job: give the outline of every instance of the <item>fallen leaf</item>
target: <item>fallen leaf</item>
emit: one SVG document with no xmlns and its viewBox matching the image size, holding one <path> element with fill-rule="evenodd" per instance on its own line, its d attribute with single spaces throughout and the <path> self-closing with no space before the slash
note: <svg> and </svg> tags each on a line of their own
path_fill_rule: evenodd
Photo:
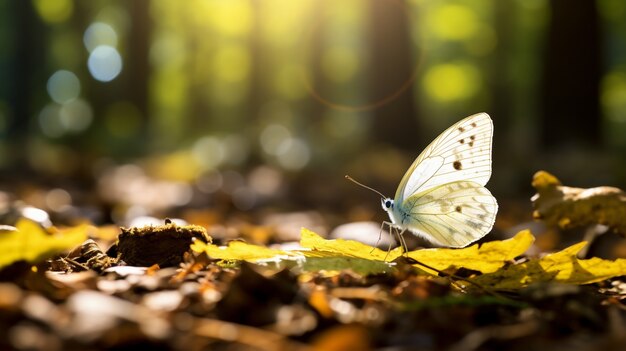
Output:
<svg viewBox="0 0 626 351">
<path fill-rule="evenodd" d="M 61 252 L 66 251 L 86 240 L 89 227 L 88 225 L 81 225 L 61 230 L 57 230 L 53 233 L 49 233 L 36 223 L 30 220 L 22 218 L 16 224 L 16 230 L 6 231 L 0 231 L 0 267 L 5 266 L 17 261 L 24 260 L 31 262 L 36 262 L 52 256 Z"/>
<path fill-rule="evenodd" d="M 402 255 L 402 248 L 399 247 L 388 252 L 353 240 L 335 239 L 325 239 L 312 231 L 302 227 L 301 234 L 301 238 L 300 243 L 302 247 L 311 249 L 313 252 L 306 255 L 310 257 L 315 256 L 315 252 L 323 252 L 348 257 L 362 258 L 367 260 L 392 261 Z"/>
<path fill-rule="evenodd" d="M 303 227 L 301 245 L 304 249 L 294 250 L 278 250 L 234 240 L 224 247 L 204 243 L 197 241 L 191 245 L 192 250 L 205 253 L 212 259 L 243 261 L 254 263 L 261 263 L 274 262 L 286 267 L 306 271 L 323 272 L 327 277 L 337 274 L 343 270 L 348 269 L 363 275 L 389 272 L 394 269 L 390 258 L 400 256 L 401 250 L 390 251 L 388 262 L 383 260 L 386 255 L 386 252 L 355 241 L 338 239 L 334 240 L 327 240 Z"/>
<path fill-rule="evenodd" d="M 583 241 L 560 252 L 519 264 L 510 264 L 514 258 L 523 254 L 533 242 L 535 237 L 526 229 L 510 239 L 473 245 L 462 249 L 441 248 L 416 250 L 406 253 L 409 257 L 424 263 L 438 270 L 458 269 L 463 268 L 482 273 L 471 280 L 483 286 L 498 289 L 519 289 L 536 282 L 556 281 L 571 284 L 587 284 L 626 274 L 626 259 L 611 261 L 594 258 L 586 260 L 578 260 L 575 255 L 587 244 Z M 230 243 L 228 247 L 223 247 L 197 242 L 191 246 L 197 252 L 205 252 L 212 258 L 253 262 L 274 261 L 286 267 L 296 267 L 304 271 L 322 272 L 329 277 L 348 269 L 363 275 L 389 272 L 395 270 L 394 263 L 385 260 L 395 259 L 401 255 L 401 248 L 395 249 L 389 253 L 355 241 L 338 239 L 332 240 L 326 239 L 303 227 L 301 245 L 305 249 L 287 251 L 270 249 L 265 247 L 236 241 Z M 415 266 L 436 276 L 436 272 L 416 264 Z"/>
<path fill-rule="evenodd" d="M 553 175 L 544 171 L 540 171 L 534 174 L 532 185 L 538 191 L 531 199 L 534 208 L 533 217 L 544 221 L 549 225 L 564 229 L 599 224 L 608 226 L 621 234 L 626 236 L 626 193 L 617 188 L 604 186 L 586 189 L 565 186 Z"/>
<path fill-rule="evenodd" d="M 263 246 L 251 244 L 240 241 L 232 241 L 228 243 L 228 246 L 219 246 L 202 242 L 198 240 L 191 244 L 191 249 L 196 252 L 205 252 L 211 259 L 232 260 L 241 260 L 253 263 L 266 260 L 278 260 L 285 257 L 297 255 L 297 253 L 273 249 Z"/>
<path fill-rule="evenodd" d="M 549 282 L 555 282 L 580 285 L 593 283 L 614 277 L 626 275 L 626 259 L 606 260 L 596 257 L 588 259 L 578 259 L 576 255 L 587 243 L 580 242 L 561 251 L 551 254 L 516 265 L 509 266 L 492 273 L 474 277 L 472 281 L 481 285 L 503 290 L 512 290 L 522 288 L 534 283 Z"/>
<path fill-rule="evenodd" d="M 447 270 L 451 268 L 464 268 L 485 273 L 491 273 L 496 271 L 512 260 L 526 251 L 534 241 L 533 235 L 527 230 L 518 233 L 515 237 L 506 240 L 489 242 L 482 244 L 475 244 L 466 248 L 458 249 L 440 248 L 415 250 L 407 253 L 407 256 L 439 270 Z M 431 273 L 435 274 L 437 273 L 418 264 L 416 266 Z"/>
</svg>

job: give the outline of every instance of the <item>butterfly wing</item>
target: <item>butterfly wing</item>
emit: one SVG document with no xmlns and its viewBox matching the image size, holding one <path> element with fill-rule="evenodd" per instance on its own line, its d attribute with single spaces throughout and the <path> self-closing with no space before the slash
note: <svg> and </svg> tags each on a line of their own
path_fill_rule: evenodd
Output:
<svg viewBox="0 0 626 351">
<path fill-rule="evenodd" d="M 451 126 L 435 139 L 417 158 L 405 174 L 400 183 L 395 195 L 395 203 L 400 203 L 414 194 L 445 184 L 456 181 L 471 181 L 483 186 L 487 183 L 491 175 L 491 155 L 493 128 L 493 122 L 487 113 L 480 113 L 468 117 Z"/>
<path fill-rule="evenodd" d="M 402 226 L 408 229 L 417 235 L 425 238 L 439 245 L 453 247 L 464 247 L 486 235 L 493 227 L 498 207 L 496 200 L 487 189 L 480 184 L 470 181 L 457 181 L 434 187 L 408 197 L 397 209 L 406 214 Z"/>
</svg>

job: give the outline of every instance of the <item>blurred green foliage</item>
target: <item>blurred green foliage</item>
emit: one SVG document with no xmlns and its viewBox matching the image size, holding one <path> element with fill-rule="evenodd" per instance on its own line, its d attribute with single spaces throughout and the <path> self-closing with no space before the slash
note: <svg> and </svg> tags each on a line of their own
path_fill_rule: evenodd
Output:
<svg viewBox="0 0 626 351">
<path fill-rule="evenodd" d="M 626 172 L 622 164 L 626 144 L 626 6 L 621 0 L 599 0 L 579 23 L 599 23 L 600 63 L 597 95 L 584 99 L 564 99 L 564 104 L 597 104 L 598 116 L 565 116 L 574 125 L 582 118 L 601 129 L 600 143 L 592 137 L 570 140 L 557 133 L 542 136 L 550 122 L 544 112 L 547 40 L 552 27 L 563 25 L 556 5 L 546 0 L 472 1 L 387 0 L 374 2 L 363 0 L 222 0 L 158 1 L 14 0 L 0 3 L 0 167 L 7 170 L 25 167 L 44 173 L 64 175 L 97 171 L 111 160 L 129 160 L 150 155 L 159 175 L 189 181 L 225 169 L 245 170 L 264 163 L 281 172 L 331 172 L 333 177 L 352 170 L 378 180 L 392 184 L 426 144 L 443 129 L 463 117 L 481 111 L 490 112 L 496 124 L 495 166 L 494 181 L 497 189 L 526 183 L 538 159 L 569 171 L 581 168 L 584 159 L 592 159 L 598 166 L 582 174 L 604 173 L 603 180 L 619 185 Z M 556 139 L 557 148 L 549 149 L 544 140 Z M 397 51 L 376 52 L 387 44 Z M 394 23 L 401 30 L 383 31 Z M 615 156 L 595 158 L 595 152 Z M 574 47 L 584 39 L 571 38 Z M 560 57 L 566 65 L 573 57 Z M 572 69 L 573 76 L 585 71 Z"/>
</svg>

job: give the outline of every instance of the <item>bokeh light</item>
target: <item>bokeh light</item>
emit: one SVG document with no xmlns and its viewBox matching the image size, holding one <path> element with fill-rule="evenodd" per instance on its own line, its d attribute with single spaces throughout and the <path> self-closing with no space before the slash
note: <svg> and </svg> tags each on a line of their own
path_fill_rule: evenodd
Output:
<svg viewBox="0 0 626 351">
<path fill-rule="evenodd" d="M 303 140 L 296 138 L 288 138 L 281 142 L 276 151 L 279 164 L 287 170 L 294 171 L 303 169 L 308 163 L 310 159 L 310 150 L 308 145 Z"/>
<path fill-rule="evenodd" d="M 69 192 L 63 189 L 56 188 L 51 190 L 46 194 L 45 198 L 45 202 L 48 208 L 54 211 L 59 212 L 66 210 L 71 207 L 72 202 L 72 198 Z"/>
<path fill-rule="evenodd" d="M 475 35 L 479 27 L 479 23 L 475 13 L 468 7 L 457 4 L 446 3 L 434 9 L 428 17 L 429 24 L 432 33 L 445 40 L 455 40 L 459 41 L 468 39 Z"/>
<path fill-rule="evenodd" d="M 608 118 L 614 122 L 621 123 L 626 123 L 626 73 L 619 71 L 615 71 L 608 74 L 603 78 L 601 86 L 601 101 L 604 112 Z"/>
<path fill-rule="evenodd" d="M 122 59 L 118 51 L 113 47 L 106 45 L 100 45 L 93 50 L 89 56 L 88 61 L 88 68 L 90 73 L 97 81 L 108 82 L 116 78 L 120 73 L 122 69 Z"/>
<path fill-rule="evenodd" d="M 45 106 L 40 112 L 38 118 L 40 128 L 44 135 L 54 138 L 62 136 L 65 131 L 63 126 L 60 120 L 60 105 L 51 103 Z"/>
<path fill-rule="evenodd" d="M 90 125 L 93 119 L 93 113 L 90 105 L 84 100 L 80 99 L 76 99 L 61 106 L 59 113 L 59 122 L 64 129 L 69 132 L 80 132 L 86 130 Z"/>
<path fill-rule="evenodd" d="M 288 139 L 291 137 L 291 134 L 287 128 L 282 125 L 278 124 L 272 124 L 263 129 L 260 135 L 260 143 L 262 148 L 267 154 L 274 155 L 278 154 L 280 146 Z"/>
<path fill-rule="evenodd" d="M 39 15 L 45 22 L 52 23 L 58 23 L 66 21 L 72 14 L 74 8 L 74 4 L 72 0 L 55 0 L 51 1 L 47 0 L 34 0 L 33 3 L 35 9 Z"/>
<path fill-rule="evenodd" d="M 213 169 L 219 166 L 224 161 L 225 155 L 224 147 L 221 141 L 217 137 L 207 136 L 199 139 L 195 142 L 192 151 L 195 159 L 204 169 Z"/>
<path fill-rule="evenodd" d="M 257 194 L 268 197 L 272 196 L 276 196 L 279 192 L 284 180 L 283 177 L 282 172 L 275 168 L 267 166 L 261 166 L 256 168 L 249 174 L 248 179 L 249 185 Z"/>
<path fill-rule="evenodd" d="M 81 88 L 79 80 L 75 74 L 66 70 L 59 70 L 52 74 L 48 80 L 47 85 L 47 91 L 53 101 L 62 104 L 74 100 L 79 96 Z"/>
<path fill-rule="evenodd" d="M 447 64 L 439 64 L 429 68 L 424 77 L 423 82 L 424 90 L 430 97 L 438 102 L 447 102 L 466 99 L 472 96 L 478 92 L 481 85 L 480 74 L 474 66 L 467 64 Z"/>
<path fill-rule="evenodd" d="M 95 22 L 90 25 L 85 31 L 83 37 L 83 42 L 87 50 L 91 52 L 99 46 L 104 45 L 112 47 L 116 47 L 118 40 L 117 34 L 113 27 L 106 23 L 100 22 Z"/>
<path fill-rule="evenodd" d="M 93 119 L 93 113 L 89 104 L 85 100 L 77 99 L 62 105 L 51 103 L 45 106 L 39 113 L 39 125 L 44 135 L 53 138 L 57 138 L 69 133 L 76 133 L 81 132 L 89 127 Z"/>
<path fill-rule="evenodd" d="M 223 138 L 222 143 L 224 150 L 225 155 L 224 158 L 225 163 L 234 166 L 240 166 L 244 164 L 248 157 L 250 153 L 249 145 L 247 139 L 240 135 L 232 134 Z"/>
</svg>

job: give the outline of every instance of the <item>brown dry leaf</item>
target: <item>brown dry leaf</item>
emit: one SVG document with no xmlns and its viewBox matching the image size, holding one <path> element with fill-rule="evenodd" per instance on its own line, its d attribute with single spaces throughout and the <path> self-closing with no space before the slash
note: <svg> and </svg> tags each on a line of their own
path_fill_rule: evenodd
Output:
<svg viewBox="0 0 626 351">
<path fill-rule="evenodd" d="M 626 235 L 626 194 L 618 188 L 604 186 L 586 189 L 563 186 L 555 176 L 545 171 L 539 171 L 534 175 L 532 183 L 537 192 L 532 198 L 534 209 L 533 218 L 542 220 L 552 226 L 557 226 L 564 229 L 598 224 L 602 224 L 610 227 L 623 235 Z"/>
</svg>

